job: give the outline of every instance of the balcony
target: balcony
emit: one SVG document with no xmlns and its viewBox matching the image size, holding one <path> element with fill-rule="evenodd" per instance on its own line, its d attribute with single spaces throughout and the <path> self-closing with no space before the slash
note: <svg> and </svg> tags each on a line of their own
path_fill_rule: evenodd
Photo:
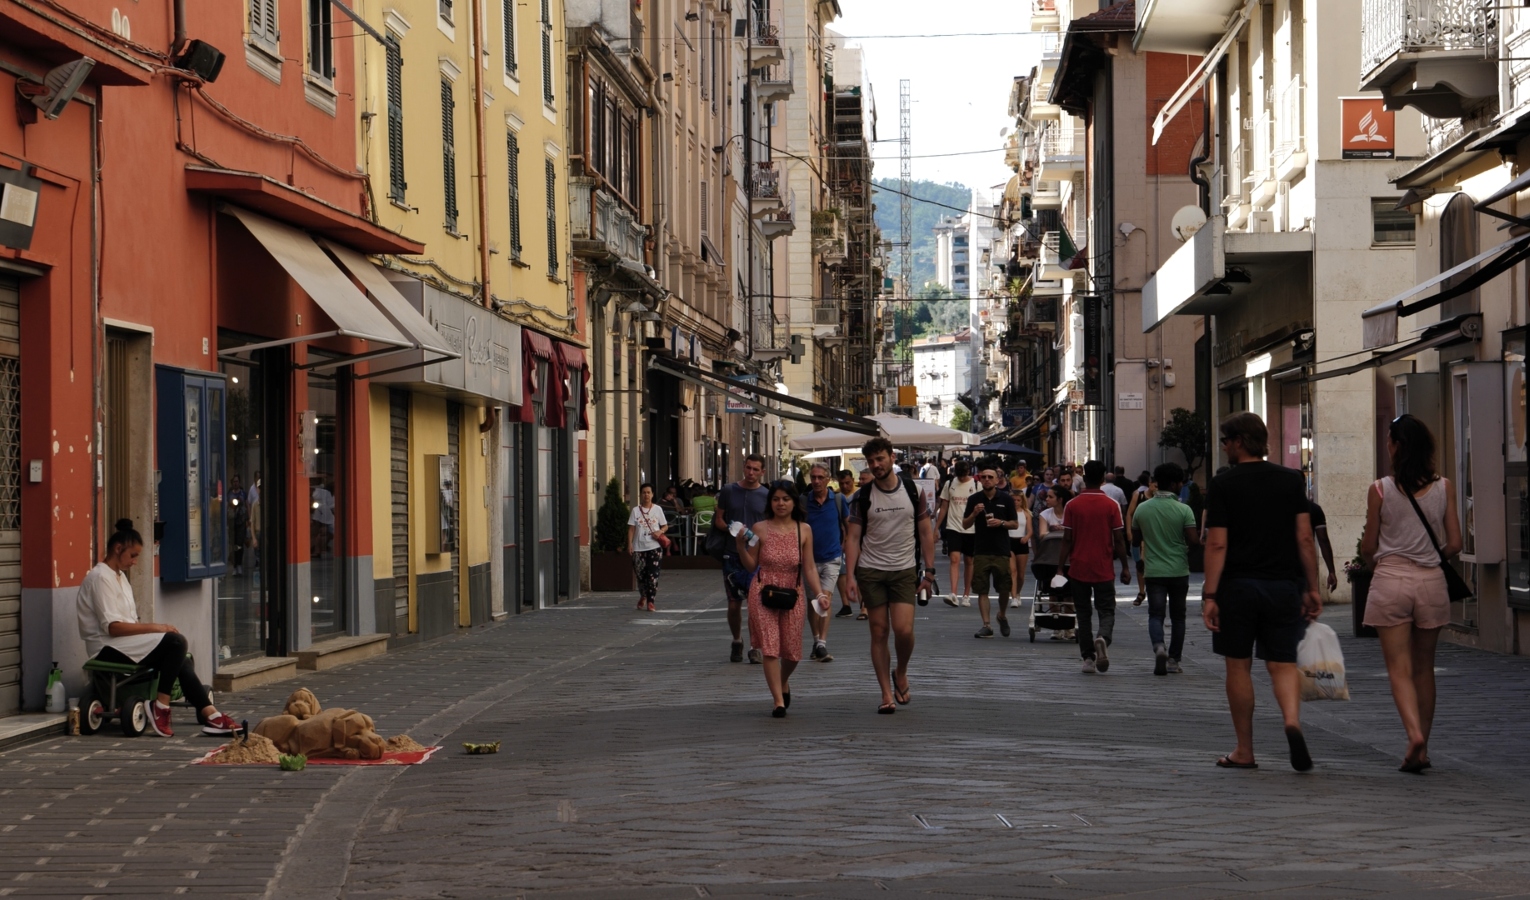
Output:
<svg viewBox="0 0 1530 900">
<path fill-rule="evenodd" d="M 750 16 L 751 28 L 751 42 L 749 48 L 749 63 L 752 70 L 780 64 L 785 58 L 779 27 L 769 22 L 766 17 L 756 12 Z"/>
<path fill-rule="evenodd" d="M 748 191 L 751 201 L 751 214 L 753 218 L 759 219 L 783 207 L 780 173 L 775 167 L 774 162 L 760 162 L 755 165 L 748 183 Z"/>
<path fill-rule="evenodd" d="M 812 311 L 813 327 L 818 328 L 836 328 L 840 325 L 841 315 L 838 306 L 833 302 L 816 302 L 813 306 Z"/>
<path fill-rule="evenodd" d="M 757 218 L 760 230 L 764 237 L 768 239 L 791 235 L 795 230 L 795 196 L 794 191 L 785 203 Z"/>
<path fill-rule="evenodd" d="M 1061 182 L 1057 180 L 1039 178 L 1033 183 L 1032 194 L 1032 209 L 1060 209 L 1062 204 L 1061 189 Z"/>
<path fill-rule="evenodd" d="M 1061 232 L 1052 231 L 1044 234 L 1042 238 L 1038 260 L 1037 286 L 1038 292 L 1042 282 L 1060 282 L 1073 277 L 1073 271 L 1063 267 L 1063 262 L 1060 255 L 1060 246 Z"/>
<path fill-rule="evenodd" d="M 1040 145 L 1038 174 L 1040 178 L 1047 180 L 1067 181 L 1072 179 L 1073 173 L 1084 171 L 1084 154 L 1087 140 L 1085 128 L 1081 125 L 1059 124 L 1049 125 L 1042 134 Z"/>
<path fill-rule="evenodd" d="M 1051 80 L 1043 81 L 1039 79 L 1033 82 L 1030 111 L 1030 120 L 1035 121 L 1058 120 L 1062 112 L 1060 107 L 1050 102 L 1049 98 L 1053 84 Z"/>
<path fill-rule="evenodd" d="M 1500 5 L 1496 0 L 1362 0 L 1361 89 L 1381 91 L 1389 109 L 1410 106 L 1434 118 L 1459 118 L 1470 113 L 1473 106 L 1498 94 L 1497 25 Z"/>
<path fill-rule="evenodd" d="M 794 52 L 789 50 L 784 61 L 762 69 L 756 79 L 755 96 L 762 102 L 784 101 L 794 94 Z"/>
<path fill-rule="evenodd" d="M 1266 110 L 1252 122 L 1245 120 L 1249 153 L 1247 168 L 1248 173 L 1244 179 L 1253 207 L 1262 209 L 1275 195 L 1277 188 L 1273 167 L 1271 143 L 1273 133 L 1270 112 Z"/>
<path fill-rule="evenodd" d="M 1297 172 L 1305 168 L 1308 156 L 1305 141 L 1303 94 L 1303 85 L 1301 77 L 1297 76 L 1290 81 L 1280 93 L 1276 112 L 1273 154 L 1272 160 L 1277 181 L 1290 181 Z"/>
<path fill-rule="evenodd" d="M 1041 31 L 1049 30 L 1054 31 L 1060 27 L 1060 20 L 1056 5 L 1056 0 L 1032 0 L 1030 26 L 1032 30 Z"/>
<path fill-rule="evenodd" d="M 1061 59 L 1062 37 L 1061 33 L 1049 33 L 1044 36 L 1038 76 L 1041 80 L 1051 81 L 1057 70 Z"/>
</svg>

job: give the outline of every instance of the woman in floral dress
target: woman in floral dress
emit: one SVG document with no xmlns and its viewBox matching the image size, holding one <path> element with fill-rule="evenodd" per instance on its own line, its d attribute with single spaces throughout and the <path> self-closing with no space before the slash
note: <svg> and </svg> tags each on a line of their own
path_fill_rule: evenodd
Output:
<svg viewBox="0 0 1530 900">
<path fill-rule="evenodd" d="M 811 594 L 827 603 L 828 597 L 822 590 L 815 565 L 803 565 L 803 561 L 813 559 L 811 528 L 803 527 L 805 516 L 798 504 L 798 490 L 789 482 L 777 482 L 771 488 L 767 501 L 769 517 L 752 526 L 759 543 L 749 545 L 749 529 L 741 529 L 736 538 L 739 554 L 745 570 L 755 570 L 748 597 L 748 612 L 751 644 L 762 652 L 764 675 L 773 700 L 773 717 L 783 718 L 791 702 L 789 679 L 802 657 L 802 634 L 807 611 L 802 590 L 804 583 Z M 773 609 L 762 604 L 761 593 L 764 586 L 795 589 L 798 595 L 796 604 L 789 610 Z"/>
</svg>

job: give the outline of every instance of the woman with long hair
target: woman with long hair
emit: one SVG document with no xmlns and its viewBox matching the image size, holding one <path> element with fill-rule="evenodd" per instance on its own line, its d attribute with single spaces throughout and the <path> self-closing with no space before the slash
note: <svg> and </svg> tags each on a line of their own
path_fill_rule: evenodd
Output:
<svg viewBox="0 0 1530 900">
<path fill-rule="evenodd" d="M 1390 422 L 1387 445 L 1393 474 L 1373 483 L 1367 492 L 1367 518 L 1361 545 L 1361 558 L 1373 572 L 1363 624 L 1377 628 L 1395 703 L 1407 734 L 1408 745 L 1400 771 L 1417 774 L 1430 767 L 1428 744 L 1436 702 L 1434 663 L 1439 632 L 1450 620 L 1450 600 L 1440 558 L 1454 556 L 1463 547 L 1455 496 L 1448 480 L 1435 473 L 1435 440 L 1424 422 L 1406 413 Z"/>
<path fill-rule="evenodd" d="M 645 482 L 640 488 L 640 502 L 629 514 L 628 551 L 633 560 L 639 597 L 636 606 L 638 610 L 656 611 L 656 595 L 663 554 L 663 543 L 660 539 L 665 535 L 668 525 L 664 510 L 654 502 L 654 485 Z"/>
<path fill-rule="evenodd" d="M 789 679 L 802 658 L 802 635 L 806 613 L 803 586 L 826 607 L 830 597 L 822 590 L 815 565 L 805 564 L 813 559 L 812 530 L 803 526 L 805 515 L 798 503 L 799 492 L 789 481 L 778 481 L 771 486 L 767 499 L 768 518 L 751 526 L 757 543 L 750 543 L 750 529 L 740 528 L 735 538 L 743 568 L 754 571 L 748 598 L 748 613 L 751 644 L 762 652 L 764 675 L 773 700 L 773 717 L 783 718 L 791 702 Z M 795 602 L 790 609 L 778 609 L 765 605 L 762 595 L 766 588 L 791 591 L 795 594 Z"/>
</svg>

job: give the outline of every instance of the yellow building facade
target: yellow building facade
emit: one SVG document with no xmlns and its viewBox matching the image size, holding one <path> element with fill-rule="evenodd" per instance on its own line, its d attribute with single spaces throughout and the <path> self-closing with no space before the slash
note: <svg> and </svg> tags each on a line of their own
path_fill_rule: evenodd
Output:
<svg viewBox="0 0 1530 900">
<path fill-rule="evenodd" d="M 379 629 L 399 641 L 434 637 L 525 608 L 548 605 L 577 591 L 578 572 L 561 579 L 570 556 L 577 566 L 579 518 L 564 511 L 555 492 L 576 475 L 582 356 L 568 281 L 566 110 L 562 0 L 373 0 L 352 5 L 372 31 L 358 57 L 359 158 L 369 176 L 376 221 L 426 243 L 423 255 L 377 258 L 394 287 L 431 322 L 458 359 L 428 355 L 374 362 L 369 394 L 374 529 L 373 564 Z M 527 569 L 540 563 L 550 569 L 547 578 Z"/>
</svg>

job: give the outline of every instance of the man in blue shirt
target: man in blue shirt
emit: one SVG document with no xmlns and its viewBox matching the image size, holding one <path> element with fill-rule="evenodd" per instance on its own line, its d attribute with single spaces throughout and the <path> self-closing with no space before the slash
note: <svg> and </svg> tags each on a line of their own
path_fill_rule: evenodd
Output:
<svg viewBox="0 0 1530 900">
<path fill-rule="evenodd" d="M 743 462 L 743 476 L 740 481 L 726 485 L 717 496 L 718 505 L 714 519 L 714 527 L 725 529 L 735 520 L 748 528 L 767 517 L 766 508 L 769 491 L 761 482 L 764 470 L 764 458 L 758 454 L 749 454 Z M 727 617 L 732 637 L 730 661 L 743 662 L 743 646 L 741 638 L 743 611 L 750 589 L 752 572 L 744 568 L 736 550 L 736 542 L 729 540 L 723 559 L 724 585 L 728 605 Z M 762 656 L 758 649 L 751 648 L 747 656 L 751 664 L 761 664 Z"/>
<path fill-rule="evenodd" d="M 845 497 L 828 490 L 830 475 L 827 466 L 816 462 L 810 469 L 810 490 L 802 495 L 801 502 L 812 536 L 815 564 L 823 590 L 832 592 L 838 585 L 842 604 L 841 616 L 850 614 L 850 607 L 843 588 L 843 539 L 848 507 Z M 833 661 L 827 647 L 828 615 L 821 615 L 809 604 L 808 617 L 814 639 L 812 658 L 821 662 Z"/>
</svg>

